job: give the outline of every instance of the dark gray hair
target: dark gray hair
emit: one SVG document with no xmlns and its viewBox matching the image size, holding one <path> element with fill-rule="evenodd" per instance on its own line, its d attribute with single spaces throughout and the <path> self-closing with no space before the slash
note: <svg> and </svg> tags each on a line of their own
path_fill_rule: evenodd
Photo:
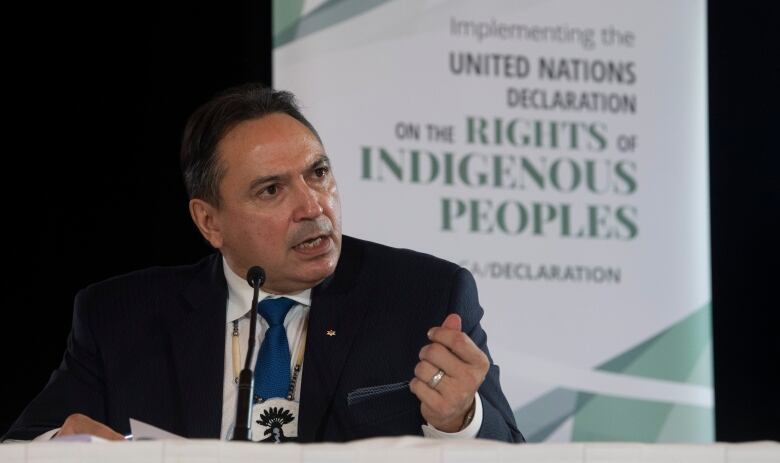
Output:
<svg viewBox="0 0 780 463">
<path fill-rule="evenodd" d="M 217 207 L 220 205 L 219 186 L 224 174 L 224 167 L 220 164 L 217 151 L 217 146 L 223 137 L 233 128 L 240 123 L 275 113 L 287 114 L 300 122 L 310 130 L 321 143 L 320 137 L 314 128 L 302 114 L 293 94 L 285 91 L 278 91 L 260 84 L 251 83 L 230 88 L 222 92 L 196 110 L 189 118 L 184 131 L 180 156 L 180 165 L 184 181 L 189 197 L 202 199 Z"/>
</svg>

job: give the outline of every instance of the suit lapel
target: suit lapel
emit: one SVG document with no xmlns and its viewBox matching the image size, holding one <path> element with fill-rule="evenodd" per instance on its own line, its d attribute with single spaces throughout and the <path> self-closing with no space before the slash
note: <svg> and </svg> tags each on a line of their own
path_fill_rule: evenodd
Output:
<svg viewBox="0 0 780 463">
<path fill-rule="evenodd" d="M 196 438 L 219 438 L 221 429 L 222 402 L 224 370 L 224 356 L 227 290 L 222 267 L 222 260 L 220 254 L 215 254 L 208 264 L 197 274 L 182 294 L 184 299 L 182 311 L 171 330 L 171 340 L 174 363 L 180 393 L 182 414 L 187 437 Z"/>
<path fill-rule="evenodd" d="M 361 328 L 369 304 L 352 291 L 358 277 L 362 258 L 362 249 L 350 238 L 344 237 L 341 255 L 336 272 L 313 290 L 304 361 L 304 372 L 302 376 L 299 429 L 299 441 L 310 442 L 319 440 L 323 420 L 335 397 L 335 392 L 348 355 Z"/>
</svg>

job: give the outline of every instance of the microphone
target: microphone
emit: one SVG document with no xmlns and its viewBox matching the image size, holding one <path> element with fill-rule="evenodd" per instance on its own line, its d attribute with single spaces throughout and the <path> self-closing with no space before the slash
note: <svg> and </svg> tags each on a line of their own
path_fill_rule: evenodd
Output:
<svg viewBox="0 0 780 463">
<path fill-rule="evenodd" d="M 266 276 L 265 272 L 263 268 L 259 266 L 254 266 L 249 269 L 247 276 L 247 280 L 250 286 L 257 289 L 262 286 L 265 282 Z M 255 296 L 257 296 L 257 292 L 255 292 Z"/>
<path fill-rule="evenodd" d="M 251 361 L 254 350 L 257 315 L 258 293 L 260 288 L 264 283 L 266 279 L 266 275 L 264 269 L 258 266 L 252 266 L 247 273 L 247 282 L 254 288 L 252 303 L 252 308 L 250 316 L 250 333 L 248 341 L 248 346 L 244 369 L 240 372 L 237 399 L 237 405 L 236 420 L 233 438 L 233 441 L 251 441 L 251 417 L 253 384 L 254 376 L 251 366 Z"/>
</svg>

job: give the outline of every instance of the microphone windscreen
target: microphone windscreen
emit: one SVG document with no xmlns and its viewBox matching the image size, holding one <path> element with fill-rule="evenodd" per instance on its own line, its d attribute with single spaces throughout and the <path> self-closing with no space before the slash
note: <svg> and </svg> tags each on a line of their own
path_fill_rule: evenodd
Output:
<svg viewBox="0 0 780 463">
<path fill-rule="evenodd" d="M 265 271 L 262 267 L 258 266 L 252 266 L 248 271 L 247 276 L 247 280 L 250 286 L 254 288 L 256 286 L 262 286 L 265 281 L 266 277 Z"/>
</svg>

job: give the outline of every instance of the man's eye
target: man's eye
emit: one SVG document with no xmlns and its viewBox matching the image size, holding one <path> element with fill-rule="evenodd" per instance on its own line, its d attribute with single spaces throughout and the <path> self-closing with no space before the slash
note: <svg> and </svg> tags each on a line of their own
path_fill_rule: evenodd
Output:
<svg viewBox="0 0 780 463">
<path fill-rule="evenodd" d="M 275 185 L 270 185 L 261 191 L 261 194 L 265 194 L 273 196 L 274 195 L 278 192 L 277 186 Z"/>
<path fill-rule="evenodd" d="M 316 177 L 323 177 L 329 172 L 329 168 L 327 167 L 319 167 L 314 170 Z"/>
</svg>

